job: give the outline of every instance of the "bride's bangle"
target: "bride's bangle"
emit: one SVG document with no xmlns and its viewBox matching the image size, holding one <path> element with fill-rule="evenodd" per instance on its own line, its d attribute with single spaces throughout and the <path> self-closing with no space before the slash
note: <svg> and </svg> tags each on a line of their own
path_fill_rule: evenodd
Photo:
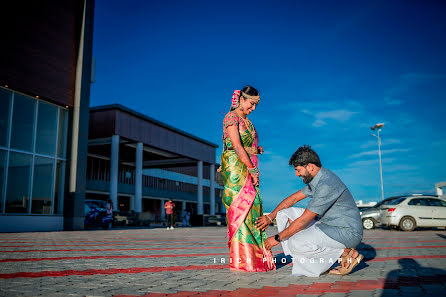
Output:
<svg viewBox="0 0 446 297">
<path fill-rule="evenodd" d="M 260 174 L 259 170 L 257 166 L 256 166 L 252 168 L 248 168 L 248 172 L 252 175 L 250 176 L 256 176 L 257 178 Z"/>
<path fill-rule="evenodd" d="M 265 215 L 270 221 L 270 223 L 272 223 L 272 219 L 267 215 Z"/>
</svg>

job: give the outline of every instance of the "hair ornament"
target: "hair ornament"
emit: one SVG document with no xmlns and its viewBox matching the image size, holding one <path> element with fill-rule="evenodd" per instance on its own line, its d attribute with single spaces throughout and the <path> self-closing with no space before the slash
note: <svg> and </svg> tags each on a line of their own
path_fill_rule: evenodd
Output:
<svg viewBox="0 0 446 297">
<path fill-rule="evenodd" d="M 238 90 L 234 90 L 232 97 L 232 102 L 231 107 L 235 109 L 236 108 L 239 106 L 240 98 L 240 92 L 242 91 Z"/>
</svg>

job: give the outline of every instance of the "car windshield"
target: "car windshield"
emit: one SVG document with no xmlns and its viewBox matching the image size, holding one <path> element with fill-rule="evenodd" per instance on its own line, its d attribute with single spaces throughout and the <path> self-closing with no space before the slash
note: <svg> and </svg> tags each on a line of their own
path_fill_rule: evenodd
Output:
<svg viewBox="0 0 446 297">
<path fill-rule="evenodd" d="M 397 205 L 401 203 L 402 202 L 408 198 L 405 197 L 401 197 L 403 198 L 399 198 L 389 203 L 386 204 L 388 205 Z"/>
</svg>

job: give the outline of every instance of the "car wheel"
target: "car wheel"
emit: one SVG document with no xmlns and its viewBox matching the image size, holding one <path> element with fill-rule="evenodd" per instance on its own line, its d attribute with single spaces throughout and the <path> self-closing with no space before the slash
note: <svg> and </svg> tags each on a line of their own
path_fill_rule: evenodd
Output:
<svg viewBox="0 0 446 297">
<path fill-rule="evenodd" d="M 376 221 L 372 218 L 364 218 L 362 221 L 363 228 L 369 230 L 374 229 L 376 225 Z"/>
<path fill-rule="evenodd" d="M 416 228 L 416 224 L 415 220 L 411 217 L 403 217 L 400 222 L 399 226 L 402 231 L 412 231 Z"/>
</svg>

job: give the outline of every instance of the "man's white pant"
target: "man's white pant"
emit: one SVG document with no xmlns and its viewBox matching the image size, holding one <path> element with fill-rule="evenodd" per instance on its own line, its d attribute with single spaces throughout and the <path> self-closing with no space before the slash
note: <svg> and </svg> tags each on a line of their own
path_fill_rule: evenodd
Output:
<svg viewBox="0 0 446 297">
<path fill-rule="evenodd" d="M 307 227 L 286 240 L 282 241 L 283 250 L 285 255 L 291 255 L 293 259 L 292 275 L 303 275 L 313 277 L 318 277 L 322 273 L 329 269 L 339 258 L 346 247 L 328 236 L 321 230 L 318 227 L 319 222 L 313 220 Z M 279 233 L 289 226 L 288 218 L 293 221 L 302 215 L 305 209 L 293 207 L 278 212 L 276 219 Z"/>
</svg>

